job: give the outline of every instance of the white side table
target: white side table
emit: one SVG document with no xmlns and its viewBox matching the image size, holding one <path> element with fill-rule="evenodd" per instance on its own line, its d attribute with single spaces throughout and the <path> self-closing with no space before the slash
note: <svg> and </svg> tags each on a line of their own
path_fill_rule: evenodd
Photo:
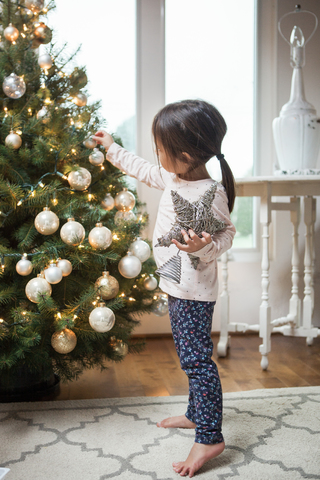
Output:
<svg viewBox="0 0 320 480">
<path fill-rule="evenodd" d="M 314 303 L 313 273 L 314 267 L 314 250 L 313 246 L 314 228 L 316 217 L 316 196 L 320 196 L 320 176 L 277 176 L 273 177 L 254 177 L 246 179 L 240 179 L 236 181 L 238 196 L 253 197 L 260 197 L 260 220 L 262 227 L 262 246 L 261 279 L 262 293 L 258 325 L 251 325 L 244 323 L 229 323 L 228 265 L 227 254 L 222 255 L 221 326 L 221 331 L 217 350 L 219 356 L 226 356 L 229 343 L 229 332 L 236 332 L 257 331 L 262 341 L 259 350 L 262 356 L 261 366 L 265 371 L 268 367 L 268 354 L 271 350 L 271 332 L 280 332 L 285 335 L 292 336 L 306 337 L 307 344 L 311 345 L 314 338 L 320 335 L 320 329 L 313 327 L 312 322 Z M 288 315 L 271 321 L 271 307 L 269 301 L 269 272 L 270 268 L 269 251 L 269 230 L 272 210 L 289 210 L 293 228 L 292 243 L 291 277 L 292 283 L 291 296 Z M 300 221 L 300 203 L 302 197 L 304 204 L 305 241 L 304 266 L 304 296 L 303 300 L 298 297 L 299 266 L 298 229 Z M 272 197 L 290 196 L 290 202 L 273 202 Z"/>
</svg>

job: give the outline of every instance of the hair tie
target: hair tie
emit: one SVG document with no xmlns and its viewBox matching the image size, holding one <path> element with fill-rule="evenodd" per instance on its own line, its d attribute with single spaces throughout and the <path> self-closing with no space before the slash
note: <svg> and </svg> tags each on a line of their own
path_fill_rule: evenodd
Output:
<svg viewBox="0 0 320 480">
<path fill-rule="evenodd" d="M 218 160 L 219 161 L 223 160 L 224 159 L 224 155 L 221 153 L 220 153 L 216 155 L 216 157 Z"/>
</svg>

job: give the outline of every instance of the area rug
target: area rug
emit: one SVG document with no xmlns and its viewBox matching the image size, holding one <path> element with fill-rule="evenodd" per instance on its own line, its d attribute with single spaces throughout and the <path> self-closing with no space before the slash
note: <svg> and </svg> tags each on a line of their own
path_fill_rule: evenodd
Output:
<svg viewBox="0 0 320 480">
<path fill-rule="evenodd" d="M 168 397 L 145 397 L 6 404 L 0 404 L 0 467 L 10 469 L 4 480 L 104 480 L 118 477 L 122 480 L 169 480 L 182 478 L 172 470 L 172 462 L 186 459 L 193 442 L 194 434 L 192 430 L 156 428 L 156 422 L 168 416 L 184 413 L 187 402 L 186 396 Z M 320 387 L 258 390 L 225 394 L 223 431 L 227 447 L 221 456 L 203 466 L 196 476 L 200 480 L 242 479 L 247 480 L 279 480 L 320 479 Z"/>
</svg>

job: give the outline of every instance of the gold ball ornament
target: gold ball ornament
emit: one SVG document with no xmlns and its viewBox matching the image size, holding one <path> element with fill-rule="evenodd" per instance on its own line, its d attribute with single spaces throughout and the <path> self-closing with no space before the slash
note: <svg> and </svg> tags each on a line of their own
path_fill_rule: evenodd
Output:
<svg viewBox="0 0 320 480">
<path fill-rule="evenodd" d="M 70 261 L 66 259 L 59 259 L 57 262 L 57 266 L 62 272 L 62 274 L 64 277 L 69 275 L 72 271 L 72 265 Z"/>
<path fill-rule="evenodd" d="M 59 219 L 57 215 L 53 212 L 51 211 L 49 207 L 44 207 L 43 211 L 39 213 L 36 217 L 34 222 L 36 230 L 43 235 L 50 235 L 54 233 L 58 230 L 59 226 Z"/>
<path fill-rule="evenodd" d="M 51 296 L 52 290 L 51 286 L 47 281 L 44 277 L 43 279 L 40 275 L 35 278 L 31 279 L 27 284 L 25 288 L 25 292 L 27 297 L 31 302 L 35 303 L 39 303 L 41 300 L 41 296 L 44 295 Z"/>
<path fill-rule="evenodd" d="M 135 222 L 136 220 L 136 215 L 130 210 L 128 211 L 120 211 L 116 212 L 114 219 L 115 224 L 120 226 L 121 225 L 131 222 Z"/>
<path fill-rule="evenodd" d="M 60 231 L 60 235 L 63 242 L 69 245 L 76 246 L 78 245 L 84 240 L 85 236 L 85 230 L 83 226 L 78 222 L 75 221 L 73 217 L 69 217 L 67 222 L 62 227 Z"/>
<path fill-rule="evenodd" d="M 89 318 L 89 322 L 92 328 L 96 331 L 100 333 L 104 333 L 111 330 L 113 328 L 115 321 L 115 316 L 112 310 L 105 306 L 104 302 L 100 302 L 96 308 L 91 312 Z"/>
<path fill-rule="evenodd" d="M 5 138 L 5 145 L 14 149 L 16 149 L 20 148 L 22 144 L 22 140 L 20 136 L 16 133 L 12 131 L 11 131 L 9 135 Z"/>
<path fill-rule="evenodd" d="M 42 22 L 40 22 L 33 25 L 35 26 L 34 35 L 35 40 L 39 42 L 41 44 L 49 44 L 52 39 L 52 32 L 50 28 Z"/>
<path fill-rule="evenodd" d="M 85 87 L 88 81 L 86 73 L 83 70 L 76 67 L 73 71 L 70 76 L 72 83 L 77 83 L 79 89 Z"/>
<path fill-rule="evenodd" d="M 32 11 L 34 13 L 39 13 L 44 7 L 44 0 L 25 0 L 25 7 Z"/>
<path fill-rule="evenodd" d="M 24 256 L 22 256 L 21 260 L 18 261 L 16 265 L 16 270 L 18 274 L 22 276 L 26 276 L 30 274 L 32 272 L 33 268 L 31 261 L 30 261 Z"/>
<path fill-rule="evenodd" d="M 158 284 L 157 280 L 151 273 L 146 279 L 145 277 L 144 284 L 144 288 L 149 291 L 151 291 L 157 288 Z"/>
<path fill-rule="evenodd" d="M 86 148 L 91 149 L 95 148 L 97 146 L 97 142 L 93 139 L 90 137 L 88 137 L 88 138 L 84 140 L 83 144 Z"/>
<path fill-rule="evenodd" d="M 104 210 L 109 211 L 113 209 L 114 207 L 114 199 L 109 192 L 102 201 L 101 204 L 101 205 Z"/>
<path fill-rule="evenodd" d="M 90 245 L 94 248 L 99 250 L 103 250 L 107 248 L 111 245 L 112 241 L 112 234 L 110 230 L 99 222 L 96 225 L 90 232 L 88 238 Z"/>
<path fill-rule="evenodd" d="M 151 254 L 151 250 L 148 244 L 139 237 L 130 245 L 129 249 L 142 263 L 146 261 L 150 256 Z"/>
<path fill-rule="evenodd" d="M 120 261 L 118 265 L 118 269 L 121 275 L 126 278 L 131 279 L 136 277 L 140 274 L 142 267 L 141 261 L 129 251 L 126 256 L 123 257 Z"/>
<path fill-rule="evenodd" d="M 117 339 L 112 342 L 113 349 L 116 354 L 122 357 L 126 356 L 128 352 L 128 345 L 124 342 L 121 340 Z"/>
<path fill-rule="evenodd" d="M 57 267 L 58 266 L 54 263 L 51 263 L 48 268 L 46 268 L 44 272 L 45 278 L 49 284 L 56 284 L 60 282 L 61 281 L 63 276 L 62 273 L 61 269 Z"/>
<path fill-rule="evenodd" d="M 26 85 L 22 77 L 20 77 L 14 73 L 11 73 L 9 76 L 5 77 L 2 85 L 4 93 L 10 98 L 15 99 L 17 99 L 23 96 L 26 90 Z"/>
<path fill-rule="evenodd" d="M 135 205 L 135 198 L 133 194 L 126 188 L 125 188 L 115 196 L 115 207 L 120 211 L 129 211 L 133 209 Z"/>
<path fill-rule="evenodd" d="M 99 293 L 101 297 L 105 300 L 109 300 L 113 298 L 115 298 L 119 291 L 119 284 L 116 278 L 112 276 L 107 271 L 103 272 L 102 276 L 97 279 L 95 283 L 95 287 L 99 289 Z"/>
<path fill-rule="evenodd" d="M 86 106 L 87 102 L 87 97 L 84 93 L 80 92 L 78 92 L 73 98 L 73 102 L 79 107 L 81 107 Z"/>
<path fill-rule="evenodd" d="M 92 154 L 90 154 L 89 159 L 89 161 L 92 165 L 97 166 L 101 166 L 104 162 L 104 156 L 102 152 L 96 148 L 94 148 Z"/>
<path fill-rule="evenodd" d="M 39 66 L 43 69 L 47 70 L 51 68 L 53 64 L 53 62 L 52 58 L 49 54 L 45 53 L 45 54 L 39 56 L 38 61 Z"/>
<path fill-rule="evenodd" d="M 19 30 L 10 23 L 8 27 L 5 28 L 3 33 L 6 39 L 12 42 L 17 40 L 19 36 Z"/>
<path fill-rule="evenodd" d="M 78 170 L 72 171 L 69 173 L 68 177 L 68 181 L 71 188 L 78 191 L 84 191 L 90 186 L 92 177 L 91 176 L 90 172 L 86 169 L 82 167 L 81 166 Z"/>
<path fill-rule="evenodd" d="M 75 334 L 71 329 L 65 328 L 54 333 L 51 338 L 51 344 L 55 351 L 61 354 L 67 354 L 71 352 L 76 346 L 77 342 L 77 338 Z"/>
</svg>

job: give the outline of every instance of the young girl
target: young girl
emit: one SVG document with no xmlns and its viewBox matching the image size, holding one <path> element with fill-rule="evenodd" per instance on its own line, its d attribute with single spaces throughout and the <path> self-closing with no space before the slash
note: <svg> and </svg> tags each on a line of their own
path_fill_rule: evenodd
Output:
<svg viewBox="0 0 320 480">
<path fill-rule="evenodd" d="M 180 284 L 175 284 L 163 278 L 160 279 L 160 288 L 168 294 L 169 313 L 174 340 L 181 366 L 189 378 L 189 403 L 185 415 L 167 418 L 158 423 L 157 427 L 172 428 L 195 428 L 195 442 L 186 461 L 173 463 L 173 469 L 182 476 L 192 476 L 206 462 L 222 453 L 225 445 L 221 431 L 222 417 L 222 394 L 220 380 L 216 365 L 211 358 L 213 347 L 211 336 L 212 316 L 218 292 L 217 265 L 217 258 L 231 247 L 236 230 L 230 220 L 230 213 L 234 205 L 235 191 L 233 175 L 221 151 L 221 144 L 227 129 L 225 121 L 216 108 L 206 102 L 198 100 L 186 100 L 165 106 L 154 118 L 152 132 L 160 165 L 156 166 L 127 151 L 115 143 L 110 135 L 103 131 L 99 131 L 92 137 L 106 148 L 108 160 L 119 169 L 152 187 L 163 190 L 158 212 L 153 239 L 154 255 L 157 265 L 161 266 L 180 249 L 182 277 Z M 176 192 L 190 203 L 197 202 L 212 185 L 217 185 L 211 208 L 215 217 L 225 223 L 225 228 L 213 235 L 203 231 L 199 237 L 191 228 L 189 231 L 181 230 L 184 242 L 174 239 L 169 247 L 157 246 L 158 240 L 170 230 L 175 218 L 175 213 L 171 192 Z M 221 185 L 210 178 L 205 165 L 214 156 L 220 163 L 222 178 Z M 191 263 L 188 253 L 197 258 L 196 266 Z"/>
</svg>

